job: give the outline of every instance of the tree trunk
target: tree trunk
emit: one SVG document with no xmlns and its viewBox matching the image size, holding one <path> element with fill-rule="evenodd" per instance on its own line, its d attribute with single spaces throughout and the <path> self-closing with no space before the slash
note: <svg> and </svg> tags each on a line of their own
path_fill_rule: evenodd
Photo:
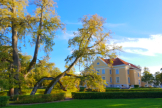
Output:
<svg viewBox="0 0 162 108">
<path fill-rule="evenodd" d="M 54 80 L 56 78 L 50 77 L 43 77 L 45 78 L 41 78 L 35 85 L 30 95 L 35 95 L 36 92 L 40 84 L 45 80 Z M 58 81 L 60 85 L 61 88 L 65 91 L 67 90 L 65 88 L 60 81 Z"/>
<path fill-rule="evenodd" d="M 50 94 L 53 88 L 60 79 L 66 75 L 66 73 L 68 73 L 72 68 L 75 64 L 75 62 L 76 64 L 79 59 L 79 57 L 77 57 L 71 65 L 61 74 L 56 77 L 49 85 L 44 93 L 45 94 Z"/>
<path fill-rule="evenodd" d="M 36 32 L 38 32 L 37 37 L 35 48 L 34 55 L 32 61 L 30 63 L 29 67 L 27 69 L 27 74 L 24 76 L 25 80 L 28 74 L 34 66 L 35 66 L 38 54 L 39 47 L 41 34 L 40 32 L 42 29 L 43 15 L 43 7 L 41 7 L 41 15 L 39 25 L 39 31 Z"/>
<path fill-rule="evenodd" d="M 14 78 L 16 81 L 16 86 L 19 86 L 18 81 L 19 83 L 19 76 L 20 64 L 18 52 L 17 45 L 18 39 L 16 27 L 16 20 L 15 22 L 16 16 L 16 7 L 13 5 L 12 11 L 14 16 L 12 22 L 12 41 L 13 55 L 13 71 L 12 69 L 13 72 L 12 73 L 14 74 Z M 18 95 L 19 93 L 19 88 L 17 87 L 15 88 L 14 89 L 14 95 Z M 15 2 L 15 0 L 12 1 Z"/>
</svg>

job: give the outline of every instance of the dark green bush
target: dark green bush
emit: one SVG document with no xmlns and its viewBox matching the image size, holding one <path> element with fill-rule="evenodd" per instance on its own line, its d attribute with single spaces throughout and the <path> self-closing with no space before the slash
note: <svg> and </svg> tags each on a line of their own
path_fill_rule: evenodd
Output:
<svg viewBox="0 0 162 108">
<path fill-rule="evenodd" d="M 122 99 L 129 98 L 162 98 L 162 92 L 83 92 L 85 93 L 81 92 L 73 92 L 72 94 L 72 98 L 77 99 L 117 99 L 124 98 Z"/>
<path fill-rule="evenodd" d="M 7 92 L 3 91 L 5 92 L 0 92 L 0 96 L 7 96 Z"/>
<path fill-rule="evenodd" d="M 134 88 L 139 88 L 139 85 L 134 85 Z"/>
<path fill-rule="evenodd" d="M 0 107 L 5 106 L 8 104 L 9 98 L 8 96 L 0 96 Z"/>
<path fill-rule="evenodd" d="M 65 94 L 63 93 L 59 93 L 55 94 L 47 94 L 43 95 L 45 94 L 35 95 L 24 95 L 20 96 L 22 95 L 16 96 L 14 96 L 13 99 L 15 102 L 16 103 L 22 104 L 29 103 L 35 103 L 48 102 L 60 100 L 64 100 L 65 98 Z"/>
<path fill-rule="evenodd" d="M 80 87 L 80 90 L 78 91 L 85 91 L 85 88 L 87 87 Z"/>
</svg>

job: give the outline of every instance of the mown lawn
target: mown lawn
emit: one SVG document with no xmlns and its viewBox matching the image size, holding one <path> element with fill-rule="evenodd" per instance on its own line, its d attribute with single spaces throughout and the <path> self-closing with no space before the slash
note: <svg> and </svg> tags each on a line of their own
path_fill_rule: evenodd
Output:
<svg viewBox="0 0 162 108">
<path fill-rule="evenodd" d="M 49 103 L 40 104 L 30 105 L 26 105 L 10 106 L 5 107 L 8 108 L 162 108 L 162 98 L 150 98 L 148 99 L 95 99 L 75 100 L 59 102 Z"/>
</svg>

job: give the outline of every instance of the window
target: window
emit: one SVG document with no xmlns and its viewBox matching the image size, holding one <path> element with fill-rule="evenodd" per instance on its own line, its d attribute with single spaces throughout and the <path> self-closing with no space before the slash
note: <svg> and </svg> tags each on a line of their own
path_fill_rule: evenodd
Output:
<svg viewBox="0 0 162 108">
<path fill-rule="evenodd" d="M 105 74 L 105 69 L 102 69 L 102 74 Z"/>
<path fill-rule="evenodd" d="M 112 71 L 110 69 L 110 74 L 112 74 Z"/>
<path fill-rule="evenodd" d="M 128 77 L 128 83 L 130 83 L 130 77 Z"/>
<path fill-rule="evenodd" d="M 119 77 L 116 77 L 116 83 L 119 83 Z"/>
<path fill-rule="evenodd" d="M 101 63 L 97 62 L 97 66 L 98 65 Z"/>
<path fill-rule="evenodd" d="M 127 70 L 127 71 L 129 75 L 129 70 Z"/>
<path fill-rule="evenodd" d="M 139 81 L 139 86 L 140 84 L 140 79 Z"/>
<path fill-rule="evenodd" d="M 138 72 L 138 77 L 140 77 L 139 73 Z"/>
<path fill-rule="evenodd" d="M 105 80 L 105 77 L 102 77 L 103 80 Z"/>
<path fill-rule="evenodd" d="M 108 82 L 105 83 L 110 84 Z"/>
<path fill-rule="evenodd" d="M 116 74 L 119 74 L 119 69 L 116 69 Z"/>
<path fill-rule="evenodd" d="M 112 83 L 112 77 L 110 77 L 110 83 Z"/>
<path fill-rule="evenodd" d="M 99 70 L 97 70 L 97 75 L 99 75 Z"/>
</svg>

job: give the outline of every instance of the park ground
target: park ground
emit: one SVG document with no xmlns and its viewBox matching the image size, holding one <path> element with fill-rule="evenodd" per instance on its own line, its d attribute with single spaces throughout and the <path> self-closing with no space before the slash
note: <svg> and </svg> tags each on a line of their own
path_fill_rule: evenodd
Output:
<svg viewBox="0 0 162 108">
<path fill-rule="evenodd" d="M 76 99 L 67 101 L 64 101 L 49 103 L 34 104 L 30 105 L 11 105 L 4 108 L 162 108 L 162 98 L 150 98 L 146 99 L 146 98 L 144 99 L 88 99 L 80 100 Z"/>
</svg>

